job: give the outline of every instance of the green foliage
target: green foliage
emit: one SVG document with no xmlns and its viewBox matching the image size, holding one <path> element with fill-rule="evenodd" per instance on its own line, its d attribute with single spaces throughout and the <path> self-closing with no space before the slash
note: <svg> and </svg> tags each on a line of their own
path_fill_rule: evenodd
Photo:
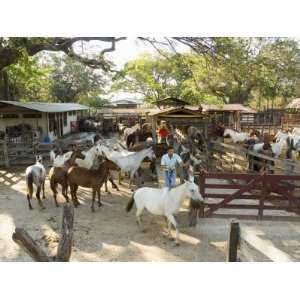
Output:
<svg viewBox="0 0 300 300">
<path fill-rule="evenodd" d="M 282 105 L 291 98 L 299 95 L 300 89 L 300 60 L 298 43 L 292 39 L 280 38 L 211 38 L 209 43 L 214 53 L 204 54 L 186 53 L 181 55 L 163 52 L 162 55 L 155 55 L 145 54 L 127 63 L 119 76 L 115 78 L 114 89 L 118 90 L 122 89 L 132 92 L 144 94 L 145 100 L 149 102 L 169 96 L 177 97 L 192 103 L 198 104 L 202 102 L 218 104 L 225 103 L 251 103 L 255 107 L 261 107 L 265 101 L 269 105 Z"/>
<path fill-rule="evenodd" d="M 8 75 L 10 91 L 13 99 L 18 100 L 24 99 L 29 100 L 34 100 L 45 101 L 49 100 L 49 82 L 48 78 L 52 68 L 46 67 L 41 67 L 38 63 L 38 57 L 30 57 L 24 52 L 22 56 L 19 60 L 17 64 L 13 64 L 6 68 L 7 75 Z"/>
<path fill-rule="evenodd" d="M 103 88 L 106 82 L 106 80 L 102 74 L 66 56 L 62 58 L 61 57 L 53 56 L 54 64 L 54 70 L 50 76 L 50 94 L 52 98 L 56 101 L 63 102 L 76 102 L 83 98 L 86 102 L 95 103 L 101 103 L 100 99 L 98 99 L 98 96 L 91 96 L 103 93 Z"/>
</svg>

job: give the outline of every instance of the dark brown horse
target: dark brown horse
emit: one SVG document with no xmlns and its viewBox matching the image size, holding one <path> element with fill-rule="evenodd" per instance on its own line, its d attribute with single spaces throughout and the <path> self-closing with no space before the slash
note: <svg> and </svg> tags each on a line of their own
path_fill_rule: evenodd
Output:
<svg viewBox="0 0 300 300">
<path fill-rule="evenodd" d="M 50 183 L 50 187 L 53 193 L 54 200 L 57 208 L 58 207 L 59 207 L 57 200 L 57 185 L 60 184 L 62 188 L 62 193 L 68 203 L 69 201 L 67 193 L 68 191 L 67 173 L 70 167 L 75 165 L 75 161 L 77 158 L 81 159 L 85 159 L 85 157 L 81 152 L 79 149 L 75 149 L 72 154 L 70 158 L 67 160 L 63 166 L 59 166 L 53 167 L 50 170 L 49 175 Z"/>
<path fill-rule="evenodd" d="M 69 169 L 68 174 L 68 182 L 70 186 L 71 196 L 74 204 L 76 208 L 80 203 L 77 197 L 77 192 L 78 186 L 92 188 L 92 204 L 91 208 L 92 212 L 95 212 L 94 204 L 95 200 L 96 192 L 98 195 L 98 203 L 99 207 L 102 206 L 101 199 L 100 201 L 101 193 L 101 188 L 103 184 L 107 179 L 109 174 L 109 170 L 115 170 L 119 171 L 120 169 L 115 163 L 107 159 L 99 165 L 98 169 L 94 170 L 74 166 Z"/>
</svg>

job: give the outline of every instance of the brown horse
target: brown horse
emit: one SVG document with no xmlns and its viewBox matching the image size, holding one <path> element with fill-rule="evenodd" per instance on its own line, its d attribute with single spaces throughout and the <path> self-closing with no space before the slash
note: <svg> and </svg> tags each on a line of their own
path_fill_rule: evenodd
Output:
<svg viewBox="0 0 300 300">
<path fill-rule="evenodd" d="M 52 167 L 50 170 L 49 174 L 50 182 L 50 187 L 53 193 L 54 200 L 57 208 L 58 207 L 59 207 L 57 200 L 57 185 L 60 184 L 62 188 L 62 193 L 68 203 L 69 201 L 67 193 L 68 187 L 67 177 L 67 173 L 70 167 L 76 165 L 74 161 L 78 158 L 81 159 L 85 159 L 85 155 L 83 155 L 79 149 L 75 149 L 72 154 L 70 158 L 67 160 L 63 166 Z"/>
<path fill-rule="evenodd" d="M 77 197 L 77 192 L 78 186 L 92 188 L 92 204 L 91 208 L 92 212 L 96 212 L 95 211 L 94 205 L 96 192 L 97 192 L 98 196 L 98 203 L 99 207 L 102 206 L 101 199 L 100 201 L 101 193 L 101 188 L 103 184 L 107 179 L 109 174 L 109 170 L 115 170 L 119 171 L 120 169 L 115 163 L 107 159 L 99 165 L 98 169 L 94 170 L 73 166 L 68 171 L 68 181 L 70 188 L 72 200 L 76 208 L 80 203 Z"/>
</svg>

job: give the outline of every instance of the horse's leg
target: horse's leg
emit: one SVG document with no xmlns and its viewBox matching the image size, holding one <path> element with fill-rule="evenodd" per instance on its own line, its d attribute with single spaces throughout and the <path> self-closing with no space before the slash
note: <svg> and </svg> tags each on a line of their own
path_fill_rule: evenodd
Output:
<svg viewBox="0 0 300 300">
<path fill-rule="evenodd" d="M 142 227 L 141 215 L 143 211 L 144 207 L 141 207 L 136 204 L 137 209 L 136 213 L 137 223 L 141 231 L 143 232 L 147 231 Z"/>
<path fill-rule="evenodd" d="M 32 187 L 30 188 L 28 188 L 27 194 L 27 198 L 30 211 L 31 210 L 33 209 L 31 203 L 32 196 L 33 192 Z"/>
<path fill-rule="evenodd" d="M 59 207 L 57 200 L 57 184 L 53 179 L 52 177 L 50 180 L 50 187 L 53 193 L 53 197 L 55 202 L 56 207 Z"/>
<path fill-rule="evenodd" d="M 71 198 L 74 206 L 76 207 L 78 206 L 75 199 L 75 191 L 74 187 L 75 188 L 74 184 L 70 184 L 70 188 Z"/>
<path fill-rule="evenodd" d="M 105 192 L 110 194 L 110 192 L 108 190 L 107 183 L 108 179 L 106 179 L 104 183 L 105 185 Z"/>
<path fill-rule="evenodd" d="M 171 236 L 171 221 L 170 223 L 169 219 L 167 219 L 167 229 L 168 227 L 167 234 L 167 238 L 168 236 L 171 240 L 172 237 Z"/>
<path fill-rule="evenodd" d="M 42 184 L 43 194 L 43 199 L 45 199 L 45 178 Z"/>
<path fill-rule="evenodd" d="M 74 192 L 75 200 L 78 206 L 79 204 L 80 206 L 80 203 L 77 196 L 78 185 L 75 185 L 74 188 Z"/>
<path fill-rule="evenodd" d="M 98 198 L 98 206 L 101 207 L 102 205 L 100 198 L 101 198 L 101 188 L 100 186 L 97 190 Z"/>
<path fill-rule="evenodd" d="M 42 186 L 40 184 L 37 188 L 36 197 L 38 201 L 39 205 L 41 209 L 45 209 L 45 208 L 40 198 L 40 194 Z"/>
<path fill-rule="evenodd" d="M 119 171 L 118 176 L 119 185 L 123 184 L 121 183 L 122 175 L 122 171 Z"/>
<path fill-rule="evenodd" d="M 112 187 L 118 191 L 119 191 L 119 190 L 118 186 L 114 183 L 112 176 L 110 176 L 109 180 L 111 183 Z"/>
<path fill-rule="evenodd" d="M 172 214 L 168 214 L 170 215 L 167 215 L 168 221 L 171 222 L 169 223 L 173 225 L 176 231 L 176 237 L 175 241 L 176 245 L 179 245 L 179 231 L 177 225 L 177 223 L 173 215 Z"/>
<path fill-rule="evenodd" d="M 62 186 L 62 193 L 67 203 L 68 201 L 69 203 L 68 192 L 68 187 L 67 183 L 63 183 Z"/>
<path fill-rule="evenodd" d="M 94 212 L 95 212 L 94 204 L 95 200 L 95 197 L 96 191 L 93 187 L 92 192 L 92 202 L 91 211 Z"/>
</svg>

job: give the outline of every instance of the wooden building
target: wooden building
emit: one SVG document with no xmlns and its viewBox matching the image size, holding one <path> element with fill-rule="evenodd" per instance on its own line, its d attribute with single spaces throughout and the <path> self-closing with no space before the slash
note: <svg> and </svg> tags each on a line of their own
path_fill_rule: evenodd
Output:
<svg viewBox="0 0 300 300">
<path fill-rule="evenodd" d="M 212 116 L 215 121 L 225 124 L 227 126 L 232 127 L 236 130 L 240 130 L 243 124 L 255 124 L 255 114 L 257 113 L 254 109 L 245 106 L 241 104 L 225 104 L 219 107 L 215 105 L 201 104 L 202 112 L 206 113 Z"/>
<path fill-rule="evenodd" d="M 33 102 L 28 102 L 26 103 L 14 101 L 4 101 L 0 100 L 0 131 L 13 134 L 15 131 L 15 135 L 23 135 L 23 130 L 32 131 L 38 131 L 41 141 L 47 140 L 52 141 L 71 132 L 73 126 L 75 128 L 79 118 L 84 116 L 90 107 L 74 103 L 55 103 Z M 15 129 L 19 127 L 19 131 Z"/>
<path fill-rule="evenodd" d="M 190 126 L 194 126 L 202 130 L 203 134 L 207 136 L 209 123 L 211 123 L 209 115 L 202 112 L 199 108 L 193 107 L 172 107 L 161 110 L 153 112 L 149 114 L 149 119 L 150 117 L 152 123 L 153 137 L 156 141 L 156 131 L 161 121 L 166 121 L 168 126 L 171 130 L 180 129 L 184 129 Z"/>
</svg>

